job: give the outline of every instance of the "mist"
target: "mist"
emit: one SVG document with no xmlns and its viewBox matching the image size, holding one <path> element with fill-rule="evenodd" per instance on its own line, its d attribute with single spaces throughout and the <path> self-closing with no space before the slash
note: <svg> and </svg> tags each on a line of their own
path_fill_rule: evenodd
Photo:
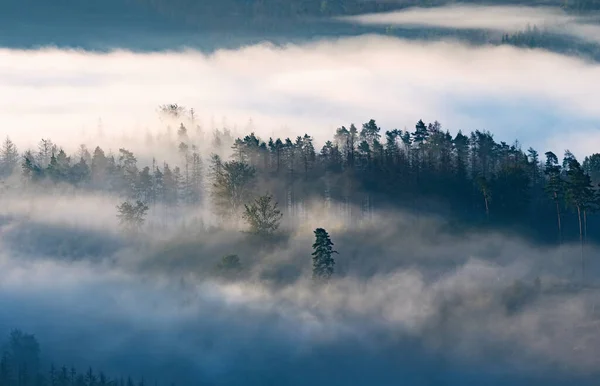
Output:
<svg viewBox="0 0 600 386">
<path fill-rule="evenodd" d="M 444 220 L 432 217 L 417 217 L 401 212 L 375 214 L 373 221 L 359 226 L 340 223 L 320 210 L 309 213 L 305 230 L 297 229 L 286 242 L 270 249 L 253 248 L 245 235 L 225 229 L 216 231 L 193 229 L 171 235 L 168 241 L 135 241 L 114 233 L 116 226 L 103 219 L 111 206 L 91 197 L 79 197 L 91 205 L 82 205 L 67 198 L 55 202 L 72 202 L 76 209 L 45 211 L 43 202 L 31 197 L 41 209 L 30 209 L 25 219 L 16 201 L 10 201 L 2 228 L 0 276 L 2 316 L 0 326 L 4 332 L 15 326 L 34 332 L 52 360 L 82 366 L 92 365 L 114 374 L 133 374 L 163 382 L 223 384 L 285 384 L 328 383 L 333 377 L 343 384 L 395 384 L 401 379 L 413 384 L 461 384 L 465 381 L 522 384 L 533 382 L 560 384 L 566 379 L 590 385 L 597 368 L 594 322 L 597 291 L 578 293 L 564 287 L 577 270 L 577 246 L 538 248 L 521 239 L 490 233 L 453 235 L 444 230 Z M 35 231 L 38 222 L 59 241 L 79 229 L 79 244 L 101 235 L 111 245 L 98 260 L 85 255 L 75 259 L 45 254 L 49 246 L 34 250 L 22 246 L 44 241 L 40 236 L 15 244 L 17 234 Z M 308 278 L 312 227 L 327 226 L 339 252 L 336 278 L 325 287 L 315 286 Z M 230 283 L 214 275 L 214 267 L 223 253 L 239 253 L 245 270 L 243 278 Z M 513 310 L 508 295 L 516 279 L 531 284 L 539 276 L 545 296 L 531 298 Z M 591 262 L 599 255 L 595 248 L 588 252 Z"/>
<path fill-rule="evenodd" d="M 31 25 L 47 17 L 40 7 L 26 17 L 16 2 L 8 3 L 6 30 L 25 31 L 16 38 L 0 38 L 0 272 L 0 384 L 18 379 L 22 386 L 33 386 L 22 368 L 10 375 L 5 366 L 16 357 L 5 340 L 15 328 L 34 335 L 41 347 L 39 385 L 54 385 L 53 366 L 106 373 L 117 384 L 190 385 L 531 385 L 597 384 L 599 363 L 600 239 L 599 62 L 575 49 L 566 53 L 542 45 L 530 47 L 504 41 L 534 25 L 554 37 L 597 49 L 597 17 L 550 7 L 454 5 L 424 8 L 378 2 L 311 3 L 297 15 L 275 16 L 288 8 L 246 8 L 240 17 L 215 8 L 215 19 L 203 26 L 204 16 L 161 8 L 161 3 L 113 2 L 108 5 L 90 4 L 85 17 L 66 3 L 47 12 L 74 24 L 46 34 L 53 24 Z M 319 229 L 331 237 L 331 276 L 318 274 Z M 271 213 L 268 220 L 257 221 L 261 201 Z M 73 377 L 68 386 L 102 386 L 88 379 L 79 385 Z M 67 36 L 88 21 L 89 32 Z"/>
<path fill-rule="evenodd" d="M 133 137 L 136 133 L 155 132 L 164 125 L 157 120 L 156 107 L 166 103 L 176 103 L 196 110 L 199 123 L 206 130 L 227 127 L 237 132 L 254 130 L 265 138 L 274 135 L 302 135 L 310 129 L 320 142 L 339 126 L 375 118 L 388 129 L 410 127 L 419 119 L 438 120 L 452 131 L 482 129 L 491 130 L 505 140 L 518 136 L 523 145 L 562 152 L 566 147 L 576 154 L 590 153 L 592 142 L 578 140 L 577 134 L 565 136 L 562 130 L 565 125 L 577 125 L 580 131 L 597 136 L 598 113 L 595 104 L 597 91 L 593 86 L 598 77 L 598 65 L 541 50 L 526 50 L 508 47 L 472 46 L 450 41 L 420 42 L 373 35 L 363 37 L 326 40 L 310 44 L 277 46 L 262 44 L 235 50 L 223 50 L 208 55 L 194 51 L 140 54 L 117 51 L 105 55 L 47 48 L 36 51 L 3 50 L 1 71 L 4 86 L 0 95 L 3 131 L 23 148 L 32 146 L 49 131 L 64 146 L 75 146 L 98 138 L 98 134 Z"/>
</svg>

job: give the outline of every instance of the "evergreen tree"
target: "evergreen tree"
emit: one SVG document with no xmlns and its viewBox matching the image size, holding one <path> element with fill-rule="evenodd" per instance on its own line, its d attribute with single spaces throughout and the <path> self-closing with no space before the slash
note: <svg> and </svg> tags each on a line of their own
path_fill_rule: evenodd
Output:
<svg viewBox="0 0 600 386">
<path fill-rule="evenodd" d="M 315 150 L 313 144 L 313 138 L 306 134 L 301 139 L 300 150 L 301 148 L 302 161 L 304 169 L 304 174 L 305 178 L 308 178 L 309 170 L 311 170 L 315 162 L 316 157 Z"/>
<path fill-rule="evenodd" d="M 585 271 L 585 266 L 583 246 L 584 242 L 584 232 L 586 233 L 584 221 L 586 214 L 586 209 L 594 202 L 595 196 L 590 177 L 583 170 L 580 164 L 571 153 L 567 151 L 565 155 L 565 160 L 567 167 L 567 181 L 566 196 L 567 202 L 570 206 L 574 207 L 577 211 L 579 227 L 579 234 L 581 249 L 581 257 L 582 279 L 584 279 Z"/>
<path fill-rule="evenodd" d="M 92 184 L 95 188 L 102 189 L 107 189 L 109 188 L 108 184 L 109 162 L 104 152 L 100 147 L 96 147 L 94 151 L 91 163 L 91 178 Z"/>
<path fill-rule="evenodd" d="M 559 164 L 557 156 L 552 152 L 545 152 L 546 158 L 544 173 L 547 178 L 545 189 L 546 193 L 550 195 L 551 199 L 554 201 L 556 209 L 558 233 L 559 244 L 562 244 L 562 230 L 561 221 L 560 202 L 565 192 L 565 184 L 561 177 L 561 168 Z"/>
<path fill-rule="evenodd" d="M 326 280 L 330 278 L 334 272 L 335 261 L 331 255 L 339 253 L 333 249 L 333 244 L 327 231 L 322 228 L 317 228 L 314 232 L 316 239 L 315 243 L 313 245 L 314 252 L 312 253 L 313 269 L 312 268 L 313 275 L 313 279 L 320 280 Z"/>
<path fill-rule="evenodd" d="M 360 139 L 367 142 L 371 148 L 375 142 L 380 140 L 381 135 L 380 134 L 380 129 L 377 125 L 375 120 L 371 119 L 368 123 L 363 124 L 362 129 L 360 133 Z"/>
<path fill-rule="evenodd" d="M 91 172 L 89 167 L 85 159 L 81 157 L 79 162 L 71 167 L 69 174 L 71 183 L 78 185 L 83 185 L 89 182 Z"/>
<path fill-rule="evenodd" d="M 590 175 L 592 182 L 596 184 L 600 183 L 600 153 L 596 153 L 589 156 L 585 157 L 584 162 L 583 160 L 582 166 L 586 174 Z"/>
<path fill-rule="evenodd" d="M 22 167 L 23 176 L 28 180 L 33 181 L 37 181 L 43 178 L 44 174 L 44 170 L 38 165 L 34 158 L 34 157 L 30 151 L 27 151 L 24 156 Z"/>
<path fill-rule="evenodd" d="M 2 144 L 2 146 L 0 149 L 0 177 L 4 176 L 8 176 L 12 174 L 19 162 L 19 155 L 18 150 L 15 144 L 7 137 Z"/>
</svg>

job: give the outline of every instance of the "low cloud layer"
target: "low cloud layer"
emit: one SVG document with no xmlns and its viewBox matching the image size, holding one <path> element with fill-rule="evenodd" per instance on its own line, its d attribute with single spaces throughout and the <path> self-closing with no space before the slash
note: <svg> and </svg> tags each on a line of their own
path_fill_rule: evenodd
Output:
<svg viewBox="0 0 600 386">
<path fill-rule="evenodd" d="M 404 10 L 387 13 L 369 14 L 339 18 L 341 20 L 369 25 L 382 25 L 421 26 L 440 27 L 456 29 L 489 29 L 507 32 L 513 32 L 525 29 L 528 26 L 536 25 L 540 27 L 562 25 L 576 22 L 579 18 L 569 15 L 557 8 L 543 7 L 511 6 L 452 5 L 451 6 L 428 8 L 411 8 Z"/>
<path fill-rule="evenodd" d="M 506 47 L 472 47 L 453 42 L 414 42 L 379 36 L 364 36 L 280 47 L 264 44 L 236 50 L 223 50 L 207 56 L 196 51 L 142 54 L 118 51 L 108 54 L 42 49 L 35 51 L 0 50 L 0 126 L 22 146 L 32 146 L 42 137 L 50 136 L 58 143 L 76 145 L 83 140 L 93 141 L 101 130 L 105 135 L 126 134 L 139 138 L 159 124 L 155 110 L 159 104 L 176 103 L 195 108 L 204 128 L 228 126 L 243 132 L 250 126 L 263 136 L 308 133 L 316 136 L 319 141 L 330 138 L 336 127 L 375 118 L 384 129 L 412 128 L 418 119 L 441 121 L 451 131 L 489 129 L 501 140 L 511 141 L 517 137 L 522 143 L 546 150 L 550 140 L 575 125 L 582 130 L 596 132 L 600 118 L 595 102 L 600 96 L 595 85 L 600 77 L 600 69 L 597 65 L 551 53 Z M 577 154 L 587 149 L 587 141 L 572 140 L 561 143 L 558 154 L 568 147 Z"/>
<path fill-rule="evenodd" d="M 37 334 L 45 353 L 54 360 L 78 366 L 92 365 L 114 374 L 144 375 L 148 381 L 225 385 L 248 384 L 330 384 L 332 379 L 347 385 L 361 384 L 394 385 L 400 379 L 414 385 L 459 385 L 465 382 L 524 385 L 533 383 L 560 384 L 566 381 L 589 385 L 597 370 L 598 351 L 595 307 L 598 291 L 573 291 L 562 285 L 578 262 L 578 246 L 538 249 L 520 240 L 495 234 L 447 235 L 438 219 L 412 216 L 402 213 L 376 213 L 371 224 L 337 227 L 322 218 L 323 212 L 310 212 L 306 228 L 326 224 L 339 251 L 336 278 L 327 287 L 314 286 L 309 277 L 311 231 L 297 230 L 287 243 L 267 252 L 245 245 L 244 235 L 226 230 L 210 233 L 198 228 L 188 236 L 172 234 L 170 243 L 115 240 L 113 228 L 100 213 L 110 212 L 110 202 L 80 195 L 90 205 L 79 205 L 79 217 L 65 205 L 74 198 L 67 196 L 55 200 L 60 210 L 45 212 L 41 206 L 24 212 L 16 197 L 1 215 L 3 226 L 0 230 L 0 305 L 4 311 L 0 317 L 0 333 L 16 326 Z M 79 228 L 81 244 L 101 233 L 115 248 L 98 260 L 67 260 L 45 253 L 39 238 L 40 249 L 24 249 L 13 241 L 20 233 L 31 232 L 39 222 L 60 241 Z M 209 274 L 220 255 L 237 251 L 248 272 L 242 281 L 224 282 Z M 528 295 L 535 277 L 540 277 L 542 295 Z M 590 273 L 600 268 L 591 263 L 599 253 L 589 247 Z M 526 287 L 511 287 L 516 280 L 522 280 Z"/>
<path fill-rule="evenodd" d="M 552 7 L 465 5 L 451 5 L 442 7 L 424 8 L 415 7 L 395 12 L 367 14 L 338 18 L 340 21 L 373 26 L 397 26 L 405 28 L 418 27 L 428 27 L 454 29 L 488 30 L 501 34 L 522 31 L 535 26 L 539 29 L 559 34 L 563 34 L 593 43 L 599 43 L 598 34 L 600 27 L 597 22 L 597 15 L 582 16 L 570 14 L 558 8 Z"/>
</svg>

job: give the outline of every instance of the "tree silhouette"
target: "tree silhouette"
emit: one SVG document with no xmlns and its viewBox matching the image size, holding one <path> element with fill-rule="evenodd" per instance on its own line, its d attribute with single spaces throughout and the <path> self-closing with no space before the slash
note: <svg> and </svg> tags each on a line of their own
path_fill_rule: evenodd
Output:
<svg viewBox="0 0 600 386">
<path fill-rule="evenodd" d="M 274 203 L 272 195 L 266 194 L 255 199 L 253 203 L 249 204 L 245 204 L 245 210 L 243 214 L 244 220 L 249 224 L 251 233 L 263 236 L 267 236 L 276 232 L 279 227 L 281 219 L 283 215 L 277 206 L 277 202 Z"/>
<path fill-rule="evenodd" d="M 127 201 L 116 207 L 118 211 L 117 216 L 120 222 L 120 225 L 123 226 L 126 231 L 131 232 L 138 232 L 141 228 L 145 221 L 145 217 L 149 208 L 146 204 L 141 201 L 138 201 L 134 204 Z"/>
<path fill-rule="evenodd" d="M 313 245 L 314 252 L 312 254 L 313 267 L 312 272 L 313 279 L 318 280 L 326 280 L 330 278 L 334 272 L 335 261 L 331 255 L 339 253 L 333 249 L 333 244 L 327 231 L 322 228 L 317 228 L 314 232 L 316 239 Z"/>
<path fill-rule="evenodd" d="M 561 223 L 560 202 L 565 190 L 565 183 L 561 177 L 561 168 L 559 164 L 557 156 L 552 152 L 545 152 L 546 160 L 544 172 L 547 177 L 547 182 L 544 190 L 549 194 L 555 205 L 556 209 L 558 234 L 559 245 L 562 243 L 562 230 Z"/>
<path fill-rule="evenodd" d="M 565 162 L 568 168 L 566 173 L 568 178 L 567 183 L 566 195 L 567 203 L 577 210 L 579 229 L 579 237 L 581 249 L 581 258 L 582 280 L 584 280 L 585 276 L 584 245 L 584 232 L 587 233 L 587 231 L 584 227 L 584 220 L 587 224 L 586 213 L 586 209 L 594 202 L 595 195 L 589 175 L 585 174 L 581 166 L 574 156 L 569 153 L 565 157 Z"/>
</svg>

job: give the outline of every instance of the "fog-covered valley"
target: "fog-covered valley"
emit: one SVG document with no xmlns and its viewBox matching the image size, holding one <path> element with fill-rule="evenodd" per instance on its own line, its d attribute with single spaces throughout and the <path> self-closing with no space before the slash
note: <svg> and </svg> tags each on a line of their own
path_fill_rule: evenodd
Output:
<svg viewBox="0 0 600 386">
<path fill-rule="evenodd" d="M 600 154 L 597 15 L 595 1 L 475 4 L 430 2 L 419 8 L 405 2 L 318 1 L 206 2 L 174 1 L 49 2 L 0 0 L 0 341 L 0 386 L 201 385 L 531 385 L 595 385 L 598 379 L 600 274 Z"/>
</svg>

